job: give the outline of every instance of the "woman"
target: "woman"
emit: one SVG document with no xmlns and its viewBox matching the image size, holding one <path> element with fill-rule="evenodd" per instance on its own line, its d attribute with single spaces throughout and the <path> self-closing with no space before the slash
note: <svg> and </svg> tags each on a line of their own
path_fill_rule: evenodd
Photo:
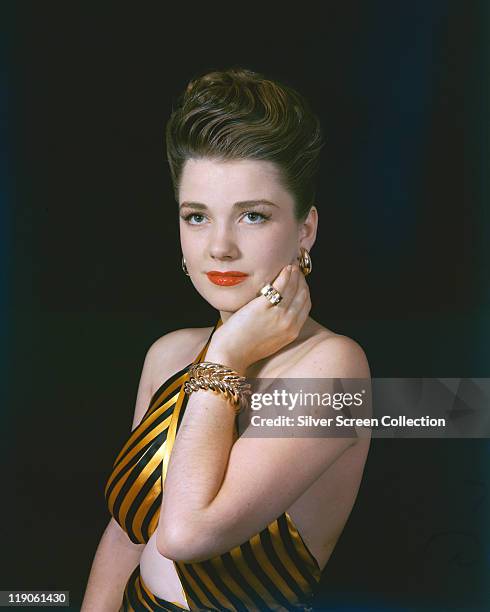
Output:
<svg viewBox="0 0 490 612">
<path fill-rule="evenodd" d="M 318 220 L 313 183 L 322 141 L 319 123 L 302 96 L 288 87 L 249 70 L 235 69 L 205 75 L 190 82 L 167 126 L 167 154 L 179 210 L 183 269 L 198 292 L 220 313 L 215 327 L 177 330 L 158 339 L 147 352 L 139 387 L 132 434 L 118 455 L 104 491 L 112 517 L 96 553 L 82 610 L 305 610 L 356 499 L 370 440 L 353 437 L 253 437 L 238 431 L 237 418 L 250 392 L 245 379 L 266 378 L 371 378 L 363 349 L 351 339 L 333 332 L 309 317 L 311 302 L 305 277 L 312 269 L 309 251 L 315 242 Z"/>
</svg>

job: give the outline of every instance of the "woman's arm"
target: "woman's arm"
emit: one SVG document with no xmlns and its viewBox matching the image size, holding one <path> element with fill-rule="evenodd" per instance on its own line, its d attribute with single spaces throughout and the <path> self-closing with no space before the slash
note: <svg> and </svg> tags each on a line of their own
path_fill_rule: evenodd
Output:
<svg viewBox="0 0 490 612">
<path fill-rule="evenodd" d="M 112 517 L 103 534 L 97 549 L 91 569 L 82 605 L 81 612 L 118 612 L 121 606 L 125 586 L 129 577 L 138 564 L 145 544 L 134 544 Z"/>
<path fill-rule="evenodd" d="M 121 605 L 125 586 L 129 577 L 138 564 L 145 544 L 136 544 L 132 542 L 124 531 L 112 517 L 102 536 L 93 561 L 82 605 L 82 612 L 105 612 L 118 611 Z M 132 427 L 133 431 L 140 423 L 147 409 L 152 395 L 153 377 L 153 368 L 166 341 L 164 336 L 152 344 L 146 354 L 139 383 Z"/>
<path fill-rule="evenodd" d="M 268 438 L 241 437 L 233 444 L 234 411 L 223 397 L 208 391 L 201 390 L 191 394 L 173 448 L 166 477 L 165 492 L 157 533 L 157 547 L 161 554 L 177 561 L 197 562 L 226 552 L 258 533 L 293 504 L 341 454 L 357 441 L 354 437 Z M 290 371 L 283 377 L 306 378 L 370 378 L 368 363 L 363 350 L 356 342 L 344 336 L 338 336 L 321 342 Z M 205 360 L 224 363 L 240 371 L 241 364 L 231 356 L 214 353 L 211 348 Z"/>
</svg>

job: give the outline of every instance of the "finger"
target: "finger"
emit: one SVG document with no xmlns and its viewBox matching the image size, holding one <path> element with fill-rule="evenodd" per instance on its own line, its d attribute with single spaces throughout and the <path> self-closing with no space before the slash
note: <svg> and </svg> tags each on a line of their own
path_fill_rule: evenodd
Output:
<svg viewBox="0 0 490 612">
<path fill-rule="evenodd" d="M 296 318 L 299 329 L 301 329 L 307 318 L 310 312 L 312 304 L 310 298 L 309 291 L 306 297 L 301 304 L 297 309 L 296 314 Z M 296 304 L 294 307 L 292 306 L 291 308 L 296 308 Z M 294 312 L 294 310 L 291 311 Z"/>
<path fill-rule="evenodd" d="M 298 280 L 298 286 L 296 291 L 292 298 L 287 305 L 287 309 L 293 312 L 299 312 L 303 308 L 304 304 L 310 302 L 310 295 L 309 288 L 306 282 L 303 278 Z M 302 276 L 302 272 L 298 273 Z"/>
<path fill-rule="evenodd" d="M 298 266 L 293 263 L 291 274 L 288 282 L 281 293 L 283 298 L 279 305 L 284 310 L 288 309 L 298 290 L 299 283 L 301 282 L 301 278 L 302 274 Z"/>
<path fill-rule="evenodd" d="M 271 281 L 269 281 L 272 286 L 276 289 L 282 293 L 289 282 L 291 275 L 292 270 L 292 266 L 286 265 L 281 270 L 277 276 Z"/>
<path fill-rule="evenodd" d="M 298 319 L 300 327 L 301 330 L 301 328 L 308 317 L 311 310 L 312 305 L 310 297 L 308 296 L 302 307 L 299 311 L 298 315 Z"/>
<path fill-rule="evenodd" d="M 273 286 L 281 295 L 283 298 L 285 291 L 285 289 L 289 283 L 290 278 L 291 274 L 291 270 L 288 266 L 284 266 L 281 270 L 277 276 L 272 282 L 270 281 L 263 283 L 259 290 L 259 297 L 260 295 L 260 291 L 265 285 L 269 284 Z"/>
<path fill-rule="evenodd" d="M 290 285 L 295 282 L 294 275 L 294 265 L 289 268 L 289 266 L 285 266 L 277 276 L 274 280 L 270 281 L 270 283 L 281 295 L 284 298 L 288 293 Z"/>
</svg>

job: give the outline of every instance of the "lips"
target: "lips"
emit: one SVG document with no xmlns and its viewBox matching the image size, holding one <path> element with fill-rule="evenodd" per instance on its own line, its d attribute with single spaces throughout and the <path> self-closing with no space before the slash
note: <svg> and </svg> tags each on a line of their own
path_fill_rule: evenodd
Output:
<svg viewBox="0 0 490 612">
<path fill-rule="evenodd" d="M 237 271 L 228 271 L 224 272 L 220 271 L 211 271 L 207 273 L 207 275 L 210 281 L 217 285 L 222 286 L 232 286 L 240 283 L 244 281 L 249 274 Z"/>
</svg>

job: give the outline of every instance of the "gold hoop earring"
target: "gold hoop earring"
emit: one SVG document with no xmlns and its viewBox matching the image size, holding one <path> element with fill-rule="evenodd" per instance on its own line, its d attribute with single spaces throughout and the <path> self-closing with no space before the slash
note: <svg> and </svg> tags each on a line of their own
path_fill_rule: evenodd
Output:
<svg viewBox="0 0 490 612">
<path fill-rule="evenodd" d="M 309 275 L 312 270 L 312 262 L 311 257 L 307 249 L 303 247 L 300 247 L 300 257 L 298 257 L 299 262 L 299 266 L 305 276 Z"/>
<path fill-rule="evenodd" d="M 187 276 L 189 276 L 188 270 L 187 269 L 185 260 L 183 256 L 182 257 L 181 265 L 182 269 Z"/>
</svg>

